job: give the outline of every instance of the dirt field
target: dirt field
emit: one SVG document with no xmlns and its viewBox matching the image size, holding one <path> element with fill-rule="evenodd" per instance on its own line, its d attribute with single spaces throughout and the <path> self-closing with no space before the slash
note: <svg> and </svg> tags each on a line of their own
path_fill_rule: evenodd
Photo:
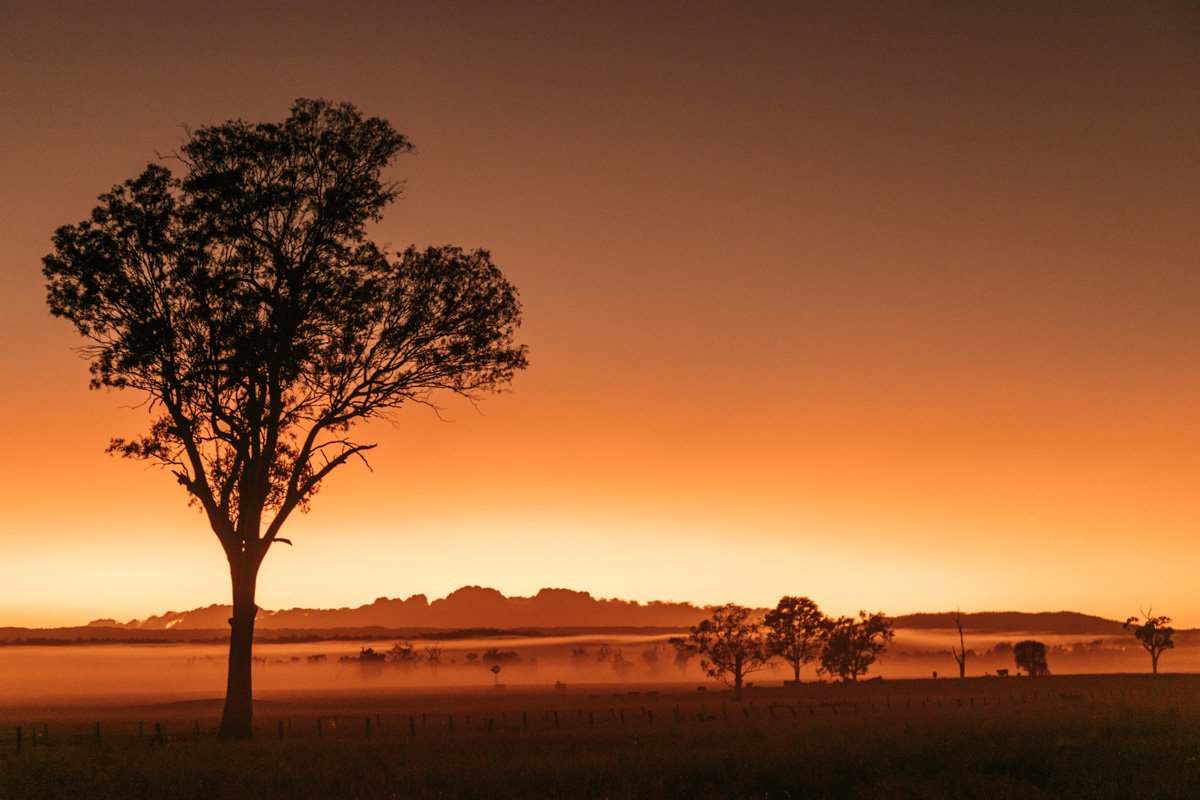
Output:
<svg viewBox="0 0 1200 800">
<path fill-rule="evenodd" d="M 254 742 L 215 742 L 219 701 L 208 699 L 152 705 L 107 705 L 0 709 L 0 798 L 204 798 L 915 798 L 1200 798 L 1200 676 L 1118 675 L 885 681 L 848 685 L 754 688 L 739 703 L 730 692 L 667 684 L 569 686 L 560 690 L 518 686 L 437 691 L 415 689 L 349 690 L 332 693 L 266 691 L 259 698 Z"/>
</svg>

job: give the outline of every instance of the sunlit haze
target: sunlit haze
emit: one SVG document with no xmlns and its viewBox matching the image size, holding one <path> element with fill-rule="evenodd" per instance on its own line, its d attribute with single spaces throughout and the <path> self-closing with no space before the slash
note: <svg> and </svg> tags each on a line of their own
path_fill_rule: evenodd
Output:
<svg viewBox="0 0 1200 800">
<path fill-rule="evenodd" d="M 283 119 L 295 97 L 329 97 L 388 120 L 417 146 L 391 173 L 406 189 L 372 234 L 389 248 L 444 243 L 486 248 L 521 293 L 530 364 L 506 392 L 473 405 L 446 398 L 441 416 L 415 406 L 359 435 L 380 443 L 369 461 L 339 469 L 265 560 L 257 602 L 265 608 L 349 606 L 476 584 L 523 596 L 550 585 L 629 599 L 772 605 L 783 594 L 808 594 L 830 613 L 1069 609 L 1121 619 L 1150 606 L 1185 627 L 1200 626 L 1200 459 L 1200 12 L 1194 4 L 1007 4 L 989 12 L 958 3 L 810 7 L 806 4 L 351 4 L 128 4 L 7 4 L 0 12 L 0 449 L 0 625 L 59 626 L 229 602 L 228 572 L 217 540 L 170 474 L 104 454 L 109 438 L 142 432 L 149 417 L 136 394 L 91 390 L 76 331 L 47 312 L 41 265 L 55 227 L 84 219 L 100 194 L 181 145 L 184 125 Z"/>
</svg>

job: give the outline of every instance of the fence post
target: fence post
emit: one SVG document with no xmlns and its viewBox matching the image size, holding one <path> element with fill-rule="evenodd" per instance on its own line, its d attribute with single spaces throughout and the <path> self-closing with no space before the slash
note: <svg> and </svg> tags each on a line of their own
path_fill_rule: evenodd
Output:
<svg viewBox="0 0 1200 800">
<path fill-rule="evenodd" d="M 553 712 L 555 727 L 556 729 L 560 729 L 560 725 L 559 714 L 557 710 Z"/>
<path fill-rule="evenodd" d="M 365 735 L 370 738 L 372 731 L 372 720 L 369 716 L 365 718 Z"/>
<path fill-rule="evenodd" d="M 278 736 L 281 741 L 285 738 L 285 725 L 283 720 L 278 721 Z"/>
</svg>

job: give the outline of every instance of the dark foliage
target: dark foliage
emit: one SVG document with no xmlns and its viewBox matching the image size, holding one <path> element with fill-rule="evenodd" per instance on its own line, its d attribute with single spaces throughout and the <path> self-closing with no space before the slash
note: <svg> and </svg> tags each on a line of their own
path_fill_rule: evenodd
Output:
<svg viewBox="0 0 1200 800">
<path fill-rule="evenodd" d="M 364 117 L 351 105 L 299 99 L 283 123 L 230 122 L 194 131 L 177 156 L 181 176 L 158 163 L 104 195 L 88 220 L 58 229 L 44 265 L 51 311 L 71 321 L 87 341 L 93 386 L 132 389 L 146 397 L 153 419 L 144 436 L 112 440 L 112 452 L 166 466 L 205 513 L 230 562 L 234 588 L 231 643 L 231 694 L 235 662 L 245 668 L 241 735 L 249 733 L 249 651 L 255 612 L 254 589 L 258 566 L 291 513 L 306 507 L 329 473 L 375 446 L 351 437 L 354 423 L 390 414 L 407 403 L 431 404 L 438 390 L 470 397 L 502 387 L 526 364 L 525 348 L 514 341 L 521 314 L 516 292 L 483 249 L 469 252 L 453 247 L 410 248 L 392 257 L 367 239 L 366 228 L 400 192 L 382 179 L 382 171 L 412 146 L 384 120 Z"/>
</svg>

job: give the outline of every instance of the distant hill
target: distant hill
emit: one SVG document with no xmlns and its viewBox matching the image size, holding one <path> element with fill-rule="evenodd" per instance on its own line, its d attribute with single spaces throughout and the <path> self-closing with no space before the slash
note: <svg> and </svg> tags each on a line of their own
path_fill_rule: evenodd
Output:
<svg viewBox="0 0 1200 800">
<path fill-rule="evenodd" d="M 1021 612 L 982 612 L 961 614 L 964 628 L 974 634 L 1020 632 L 1068 635 L 1117 635 L 1125 633 L 1122 622 L 1076 612 L 1060 611 L 1035 613 Z M 894 617 L 894 627 L 904 629 L 945 629 L 954 628 L 954 622 L 950 613 L 917 613 Z"/>
<path fill-rule="evenodd" d="M 495 589 L 469 585 L 433 601 L 420 594 L 404 599 L 381 598 L 357 608 L 261 610 L 257 620 L 257 636 L 261 641 L 335 638 L 458 637 L 469 634 L 509 633 L 529 635 L 612 632 L 665 632 L 685 630 L 705 617 L 710 609 L 685 602 L 647 602 L 594 598 L 590 593 L 559 588 L 544 588 L 531 597 L 507 597 Z M 230 605 L 212 605 L 187 611 L 166 613 L 139 620 L 120 622 L 110 619 L 94 620 L 86 626 L 50 629 L 0 628 L 0 642 L 53 643 L 100 641 L 152 642 L 219 641 L 227 638 Z M 997 634 L 1018 633 L 1096 637 L 1124 634 L 1120 621 L 1074 612 L 980 612 L 963 614 L 964 626 L 970 634 Z M 897 630 L 929 630 L 953 628 L 949 612 L 909 614 L 893 617 Z"/>
<path fill-rule="evenodd" d="M 695 624 L 706 615 L 706 609 L 687 603 L 653 601 L 645 604 L 632 601 L 593 598 L 590 593 L 556 588 L 544 588 L 532 597 L 507 597 L 494 589 L 469 585 L 431 602 L 422 593 L 405 599 L 378 598 L 373 603 L 355 608 L 260 610 L 255 629 L 408 628 L 454 629 L 461 628 L 588 628 L 631 627 L 686 628 Z M 218 629 L 226 627 L 231 608 L 227 605 L 213 605 L 185 612 L 170 612 L 145 619 L 121 623 L 111 619 L 95 620 L 89 626 L 144 631 L 180 629 Z"/>
</svg>

